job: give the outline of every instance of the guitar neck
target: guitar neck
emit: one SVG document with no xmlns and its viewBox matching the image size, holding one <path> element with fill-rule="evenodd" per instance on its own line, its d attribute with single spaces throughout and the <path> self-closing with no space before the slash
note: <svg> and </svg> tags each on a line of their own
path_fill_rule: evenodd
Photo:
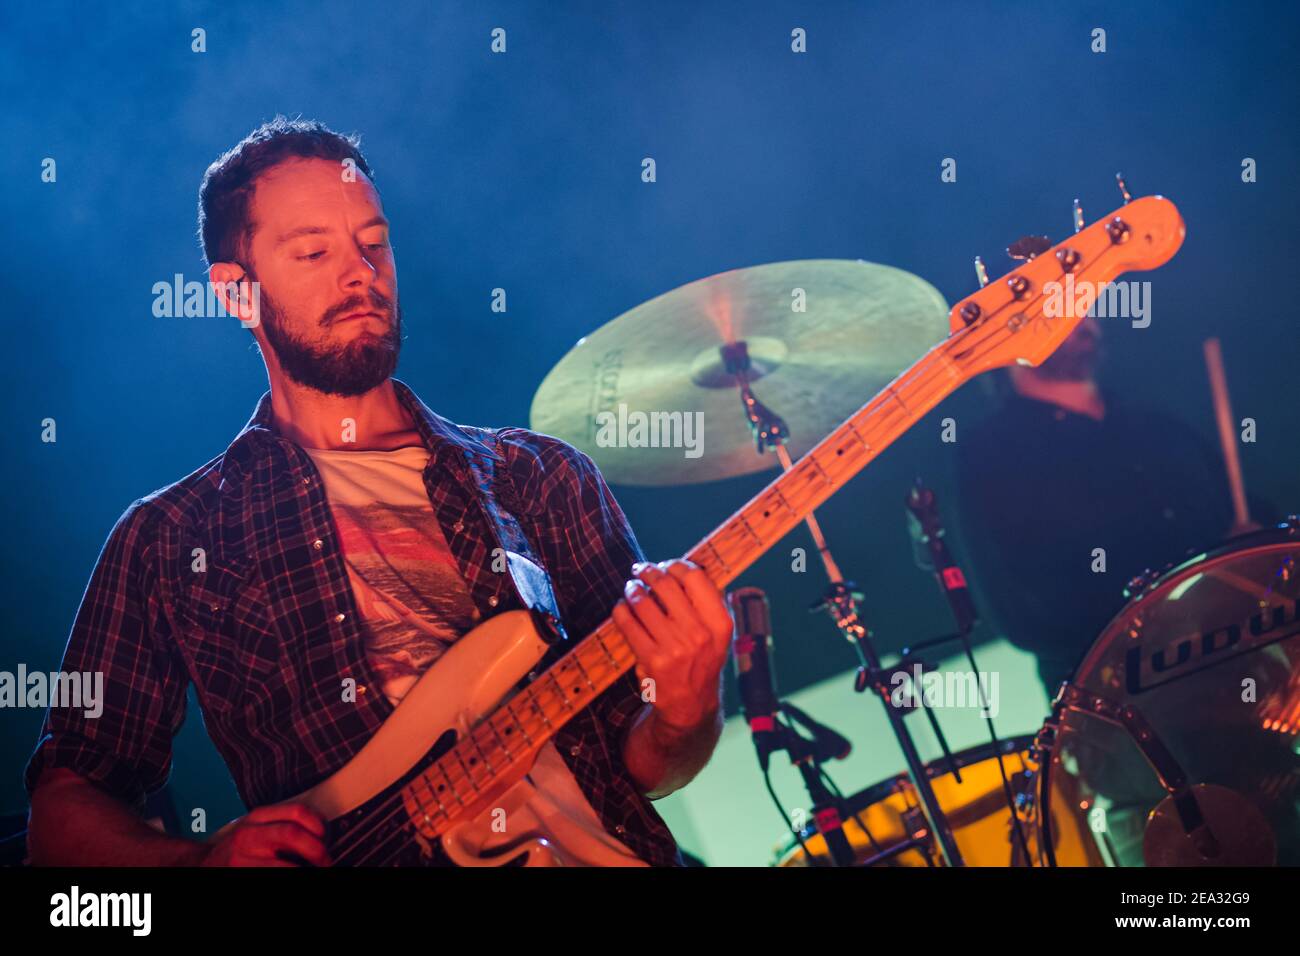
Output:
<svg viewBox="0 0 1300 956">
<path fill-rule="evenodd" d="M 725 587 L 872 461 L 875 457 L 968 378 L 948 354 L 961 333 L 931 350 L 793 465 L 692 549 L 685 557 L 702 568 L 719 588 Z"/>
<path fill-rule="evenodd" d="M 936 346 L 685 555 L 704 570 L 717 587 L 724 588 L 917 421 L 968 378 L 954 360 L 962 346 L 965 329 Z M 499 754 L 510 754 L 509 741 L 527 741 L 531 752 L 636 665 L 634 653 L 610 617 L 534 682 L 521 690 L 407 786 L 419 805 L 468 806 L 509 771 Z M 443 831 L 459 814 L 452 812 L 447 819 L 430 821 L 435 831 Z"/>
</svg>

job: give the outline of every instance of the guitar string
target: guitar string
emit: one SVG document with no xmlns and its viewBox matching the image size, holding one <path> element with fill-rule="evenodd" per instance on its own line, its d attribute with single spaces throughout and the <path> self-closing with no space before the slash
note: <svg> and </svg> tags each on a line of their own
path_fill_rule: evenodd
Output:
<svg viewBox="0 0 1300 956">
<path fill-rule="evenodd" d="M 866 412 L 866 420 L 862 423 L 864 432 L 885 425 L 893 415 L 901 413 L 905 419 L 917 419 L 931 410 L 955 388 L 945 394 L 942 389 L 952 380 L 947 365 L 955 362 L 949 354 L 956 342 L 972 339 L 965 350 L 966 358 L 962 360 L 968 363 L 976 361 L 1001 344 L 998 340 L 1014 338 L 1022 328 L 1037 320 L 1050 321 L 1049 317 L 1039 311 L 1040 304 L 1046 300 L 1040 290 L 1033 303 L 1031 312 L 1028 308 L 1021 310 L 1025 320 L 1013 330 L 1004 323 L 995 327 L 994 320 L 1005 311 L 1026 303 L 1014 298 L 991 312 L 980 321 L 973 325 L 965 327 L 953 333 L 946 339 L 919 359 L 918 364 L 925 363 L 925 359 L 938 352 L 943 361 L 929 363 L 939 367 L 919 370 L 911 369 L 907 371 L 918 371 L 918 376 L 910 385 L 919 390 L 926 390 L 917 395 L 920 400 L 917 405 L 925 404 L 930 396 L 929 388 L 937 383 L 940 396 L 936 402 L 919 415 L 902 402 L 896 392 L 893 396 L 896 400 Z M 446 754 L 439 758 L 428 768 L 420 773 L 415 779 L 387 798 L 373 811 L 377 819 L 366 821 L 355 830 L 345 835 L 338 845 L 344 849 L 340 855 L 344 856 L 359 844 L 366 836 L 365 830 L 376 828 L 404 812 L 402 795 L 410 789 L 413 801 L 428 819 L 431 810 L 435 816 L 444 816 L 449 824 L 456 818 L 438 800 L 440 811 L 434 811 L 419 799 L 419 793 L 414 786 L 417 782 L 426 781 L 431 771 L 442 770 L 444 776 L 452 786 L 453 795 L 463 807 L 464 803 L 455 791 L 453 779 L 441 766 L 443 760 L 451 756 L 462 745 L 458 743 Z M 1074 274 L 1081 278 L 1102 263 L 1107 253 L 1114 251 L 1118 247 L 1112 243 L 1106 247 L 1086 266 L 1076 269 Z M 874 453 L 867 461 L 853 469 L 853 475 L 867 466 L 887 445 L 877 449 L 871 449 Z M 732 523 L 730 520 L 722 525 L 704 541 L 708 542 L 720 532 Z M 381 848 L 376 847 L 374 851 L 361 858 L 353 865 L 361 865 Z M 878 398 L 892 390 L 899 379 L 895 379 L 885 390 L 873 399 Z M 808 459 L 821 447 L 820 443 L 806 455 L 800 459 L 800 463 Z M 382 809 L 394 804 L 393 809 L 382 818 L 377 817 Z M 878 412 L 887 412 L 886 416 L 875 422 L 869 420 Z M 466 778 L 470 783 L 471 789 L 478 791 L 471 775 L 466 770 Z M 481 724 L 467 735 L 466 739 L 472 741 Z M 561 697 L 565 707 L 569 707 L 567 698 L 561 690 Z M 737 514 L 743 513 L 755 499 L 751 499 Z M 850 422 L 866 408 L 865 407 L 845 421 Z M 596 631 L 600 630 L 610 622 L 608 618 Z M 798 524 L 798 518 L 791 525 L 790 531 Z M 509 762 L 514 762 L 507 751 L 506 756 Z M 447 826 L 440 831 L 439 836 L 446 832 Z M 492 714 L 483 723 L 491 722 Z M 545 736 L 548 741 L 553 734 L 553 732 Z M 891 442 L 903 433 L 899 432 L 894 437 Z M 438 826 L 431 818 L 431 825 Z M 893 427 L 894 423 L 889 421 L 889 427 Z M 722 555 L 714 549 L 720 559 Z M 570 714 L 565 720 L 571 718 L 574 714 Z M 475 741 L 475 748 L 481 750 Z M 428 791 L 433 794 L 432 786 Z M 574 713 L 583 709 L 579 707 Z M 975 335 L 980 331 L 983 335 Z M 981 350 L 982 345 L 988 347 Z M 766 489 L 758 495 L 766 493 Z M 627 672 L 625 667 L 621 673 Z M 1062 275 L 1066 274 L 1063 270 Z"/>
</svg>

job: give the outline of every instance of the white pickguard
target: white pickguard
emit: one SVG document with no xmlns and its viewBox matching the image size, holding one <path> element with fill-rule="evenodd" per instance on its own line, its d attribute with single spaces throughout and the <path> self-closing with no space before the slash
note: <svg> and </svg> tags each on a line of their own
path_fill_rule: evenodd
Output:
<svg viewBox="0 0 1300 956">
<path fill-rule="evenodd" d="M 404 696 L 395 710 L 351 761 L 328 779 L 288 802 L 306 804 L 327 820 L 339 817 L 368 801 L 407 773 L 450 728 L 462 736 L 504 701 L 520 681 L 539 663 L 548 648 L 527 611 L 509 611 L 490 619 L 459 638 Z M 482 835 L 490 830 L 492 817 L 490 812 L 455 827 L 442 837 L 443 850 L 460 866 L 498 866 L 515 859 L 522 852 L 529 852 L 527 866 L 557 865 L 561 861 L 542 835 L 522 833 L 513 835 L 509 851 L 482 858 L 469 849 L 483 844 Z M 504 807 L 526 800 L 532 787 L 525 777 L 499 800 Z"/>
</svg>

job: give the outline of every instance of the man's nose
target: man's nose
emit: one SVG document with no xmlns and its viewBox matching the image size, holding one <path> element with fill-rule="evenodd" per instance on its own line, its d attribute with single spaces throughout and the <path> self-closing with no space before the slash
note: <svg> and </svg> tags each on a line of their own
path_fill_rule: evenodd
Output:
<svg viewBox="0 0 1300 956">
<path fill-rule="evenodd" d="M 366 290 L 373 284 L 377 274 L 377 268 L 357 250 L 354 254 L 340 278 L 340 284 L 343 289 L 354 292 Z"/>
</svg>

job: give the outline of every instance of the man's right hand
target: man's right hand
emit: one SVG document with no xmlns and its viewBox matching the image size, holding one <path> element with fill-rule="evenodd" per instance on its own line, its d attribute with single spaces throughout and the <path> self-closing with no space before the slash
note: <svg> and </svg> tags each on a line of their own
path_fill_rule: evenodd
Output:
<svg viewBox="0 0 1300 956">
<path fill-rule="evenodd" d="M 332 865 L 324 841 L 326 833 L 325 821 L 316 813 L 302 804 L 277 804 L 257 808 L 223 828 L 214 835 L 201 866 L 257 866 L 288 867 L 304 865 L 326 867 Z"/>
</svg>

